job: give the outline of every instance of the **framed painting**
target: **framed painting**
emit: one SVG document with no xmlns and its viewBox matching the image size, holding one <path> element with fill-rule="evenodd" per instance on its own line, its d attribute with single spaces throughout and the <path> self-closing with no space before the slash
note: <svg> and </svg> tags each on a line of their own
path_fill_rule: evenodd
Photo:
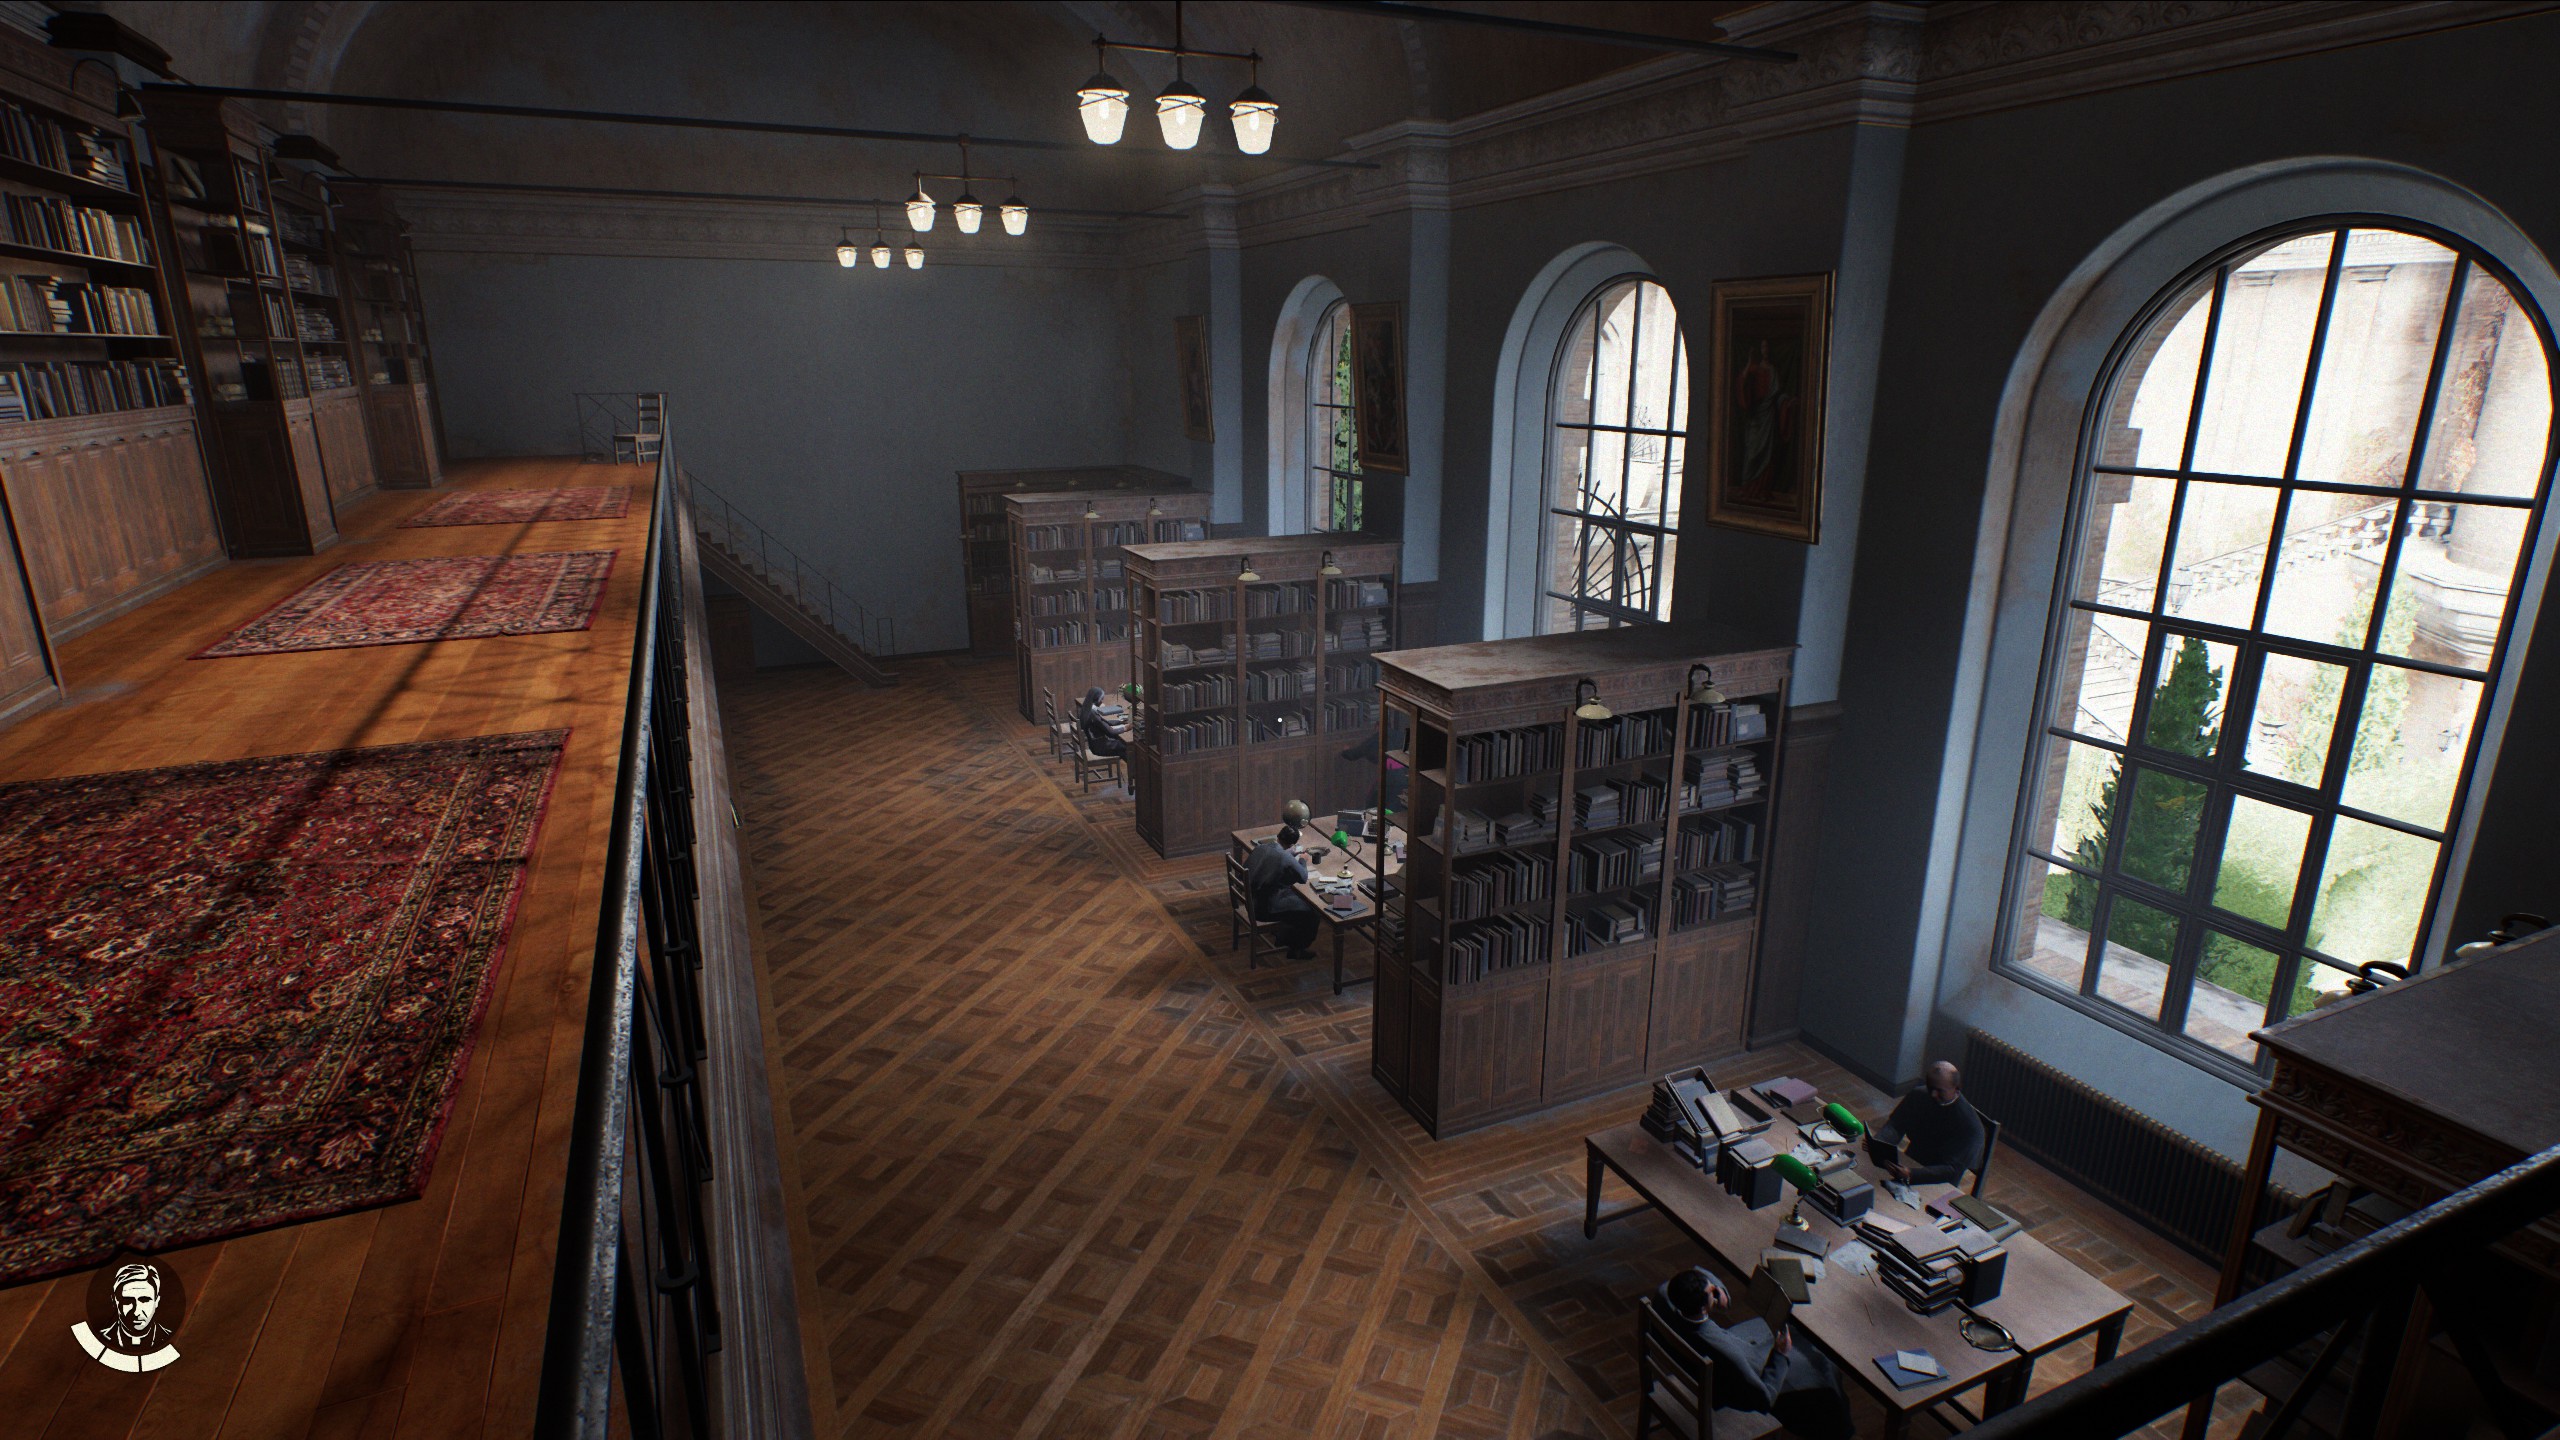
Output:
<svg viewBox="0 0 2560 1440">
<path fill-rule="evenodd" d="M 1408 470 L 1402 306 L 1395 301 L 1351 306 L 1353 382 L 1358 437 L 1357 461 L 1363 472 L 1405 474 Z"/>
<path fill-rule="evenodd" d="M 1816 544 L 1818 540 L 1827 365 L 1834 276 L 1827 274 L 1719 281 L 1714 286 L 1710 347 L 1707 522 L 1712 524 Z"/>
<path fill-rule="evenodd" d="M 1210 393 L 1210 367 L 1207 320 L 1204 316 L 1192 315 L 1175 317 L 1177 366 L 1182 422 L 1186 438 L 1207 443 L 1215 438 Z"/>
</svg>

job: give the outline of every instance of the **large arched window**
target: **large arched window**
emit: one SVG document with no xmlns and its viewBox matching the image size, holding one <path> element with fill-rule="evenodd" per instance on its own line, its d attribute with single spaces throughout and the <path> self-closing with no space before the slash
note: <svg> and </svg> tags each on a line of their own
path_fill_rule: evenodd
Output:
<svg viewBox="0 0 2560 1440">
<path fill-rule="evenodd" d="M 1685 446 L 1689 379 L 1680 319 L 1663 286 L 1645 277 L 1612 280 L 1586 301 L 1567 329 L 1558 360 L 1550 413 L 1548 460 L 1549 512 L 1541 571 L 1544 581 L 1540 629 L 1547 632 L 1608 628 L 1669 618 Z"/>
<path fill-rule="evenodd" d="M 1317 326 L 1306 360 L 1308 516 L 1311 530 L 1354 531 L 1362 529 L 1365 516 L 1364 478 L 1358 461 L 1359 435 L 1352 383 L 1352 341 L 1351 306 L 1339 299 L 1330 306 Z"/>
<path fill-rule="evenodd" d="M 2098 1012 L 2156 1027 L 2173 1046 L 2255 1067 L 2251 1029 L 2304 1012 L 2371 962 L 2410 967 L 2428 930 L 2477 756 L 2477 730 L 2516 622 L 2514 600 L 2548 483 L 2553 400 L 2547 331 L 2507 274 L 2461 242 L 2406 226 L 2352 222 L 2296 228 L 2239 246 L 2163 292 L 2121 343 L 2091 409 L 2040 690 L 2038 751 L 2027 767 L 1997 963 Z"/>
</svg>

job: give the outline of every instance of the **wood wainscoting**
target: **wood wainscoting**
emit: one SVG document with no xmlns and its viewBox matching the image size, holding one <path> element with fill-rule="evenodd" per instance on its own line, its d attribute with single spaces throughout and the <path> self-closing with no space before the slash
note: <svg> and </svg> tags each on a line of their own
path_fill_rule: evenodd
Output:
<svg viewBox="0 0 2560 1440">
<path fill-rule="evenodd" d="M 225 552 L 210 500 L 193 412 L 183 406 L 78 417 L 13 426 L 0 452 L 0 479 L 24 577 L 47 637 L 57 643 L 145 602 L 222 562 Z M 9 658 L 0 658 L 0 675 L 14 674 Z M 2 638 L 0 652 L 14 653 Z"/>
<path fill-rule="evenodd" d="M 341 511 L 353 502 L 373 493 L 378 485 L 377 472 L 368 434 L 364 399 L 354 388 L 348 388 L 315 398 L 312 403 L 314 432 L 333 510 Z"/>
<path fill-rule="evenodd" d="M 1749 1027 L 1749 1043 L 1756 1047 L 1797 1037 L 1803 968 L 1812 905 L 1815 850 L 1826 790 L 1830 751 L 1838 732 L 1841 707 L 1835 700 L 1791 707 L 1786 727 L 1785 785 L 1781 788 L 1775 824 L 1769 893 Z"/>
</svg>

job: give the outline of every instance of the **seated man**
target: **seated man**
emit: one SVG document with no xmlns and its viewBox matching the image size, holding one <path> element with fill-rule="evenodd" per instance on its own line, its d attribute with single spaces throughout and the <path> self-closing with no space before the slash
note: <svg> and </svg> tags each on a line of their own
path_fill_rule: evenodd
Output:
<svg viewBox="0 0 2560 1440">
<path fill-rule="evenodd" d="M 1871 1160 L 1903 1184 L 1954 1183 L 1982 1161 L 1986 1133 L 1980 1116 L 1960 1092 L 1958 1067 L 1940 1060 L 1927 1067 L 1925 1083 L 1907 1094 L 1895 1107 L 1885 1124 L 1871 1132 L 1868 1145 Z"/>
<path fill-rule="evenodd" d="M 1808 1440 L 1852 1440 L 1855 1432 L 1842 1382 L 1828 1358 L 1810 1349 L 1797 1350 L 1790 1330 L 1773 1334 L 1766 1320 L 1752 1316 L 1732 1324 L 1728 1292 L 1701 1269 L 1693 1268 L 1671 1278 L 1656 1294 L 1670 1319 L 1712 1363 L 1713 1407 L 1773 1415 L 1793 1434 Z"/>
<path fill-rule="evenodd" d="M 1313 959 L 1311 946 L 1319 928 L 1319 912 L 1293 887 L 1308 880 L 1307 863 L 1293 851 L 1301 836 L 1294 825 L 1283 825 L 1276 836 L 1256 844 L 1248 859 L 1245 881 L 1254 918 L 1275 923 L 1289 959 Z"/>
</svg>

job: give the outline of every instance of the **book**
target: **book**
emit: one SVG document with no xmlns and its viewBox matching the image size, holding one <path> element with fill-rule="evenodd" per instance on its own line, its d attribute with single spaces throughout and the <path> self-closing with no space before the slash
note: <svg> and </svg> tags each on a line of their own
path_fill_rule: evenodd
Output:
<svg viewBox="0 0 2560 1440">
<path fill-rule="evenodd" d="M 1810 1298 L 1810 1281 L 1803 1262 L 1809 1257 L 1777 1253 L 1765 1255 L 1759 1274 L 1769 1280 L 1790 1307 L 1808 1302 Z"/>
<path fill-rule="evenodd" d="M 1784 1077 L 1752 1087 L 1755 1091 L 1781 1108 L 1789 1108 L 1811 1102 L 1818 1094 L 1811 1085 L 1792 1077 Z"/>
<path fill-rule="evenodd" d="M 2022 1222 L 1993 1204 L 1970 1195 L 1958 1193 L 1953 1198 L 1953 1208 L 1994 1240 L 2003 1240 L 2016 1233 L 2022 1228 Z"/>
<path fill-rule="evenodd" d="M 1943 1368 L 1925 1351 L 1898 1351 L 1874 1357 L 1873 1362 L 1884 1375 L 1899 1389 L 1907 1389 L 1936 1382 L 1944 1376 Z M 1902 1361 L 1906 1356 L 1927 1362 L 1933 1368 L 1926 1372 L 1906 1368 Z"/>
</svg>

